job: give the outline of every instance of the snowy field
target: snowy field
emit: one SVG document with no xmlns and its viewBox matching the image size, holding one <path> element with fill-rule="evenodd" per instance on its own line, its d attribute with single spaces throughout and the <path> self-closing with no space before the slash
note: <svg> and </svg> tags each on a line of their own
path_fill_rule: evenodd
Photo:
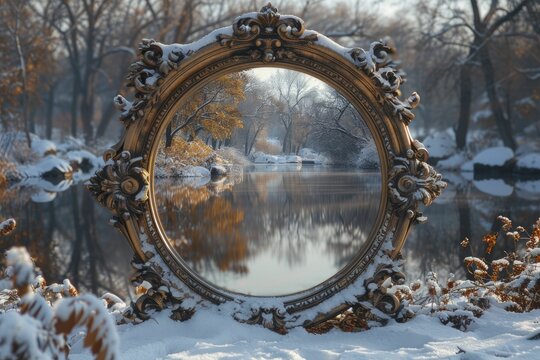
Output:
<svg viewBox="0 0 540 360">
<path fill-rule="evenodd" d="M 421 315 L 404 324 L 392 323 L 384 327 L 358 333 L 345 333 L 335 329 L 325 335 L 312 335 L 301 329 L 295 329 L 285 336 L 276 334 L 258 326 L 243 325 L 212 310 L 198 311 L 190 321 L 181 323 L 170 320 L 165 312 L 156 314 L 153 319 L 139 325 L 123 325 L 119 327 L 121 358 L 130 360 L 149 359 L 322 359 L 463 359 L 496 359 L 501 358 L 540 359 L 540 339 L 532 340 L 528 339 L 540 333 L 540 309 L 526 314 L 509 313 L 500 308 L 492 307 L 465 332 L 441 324 L 437 318 Z M 89 352 L 81 347 L 82 339 L 73 346 L 70 359 L 91 359 Z"/>
</svg>

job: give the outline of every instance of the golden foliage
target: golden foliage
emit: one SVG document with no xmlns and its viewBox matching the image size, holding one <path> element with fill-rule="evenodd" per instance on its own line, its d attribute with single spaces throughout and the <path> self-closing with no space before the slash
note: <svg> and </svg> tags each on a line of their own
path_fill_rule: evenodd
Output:
<svg viewBox="0 0 540 360">
<path fill-rule="evenodd" d="M 266 131 L 264 128 L 260 135 L 257 138 L 255 144 L 255 149 L 258 151 L 262 151 L 262 152 L 267 154 L 276 155 L 281 154 L 282 149 L 281 146 L 275 143 L 269 142 L 267 139 Z"/>
<path fill-rule="evenodd" d="M 42 24 L 40 20 L 30 14 L 32 10 L 25 3 L 9 2 L 0 7 L 0 75 L 0 112 L 0 119 L 18 119 L 22 110 L 22 93 L 27 96 L 30 105 L 35 105 L 40 101 L 41 95 L 48 86 L 45 80 L 45 74 L 50 74 L 55 63 L 52 59 L 54 43 L 51 28 L 48 24 Z M 17 40 L 22 52 L 22 57 L 24 61 L 26 81 L 21 70 L 21 57 L 17 52 Z M 16 120 L 10 123 L 17 124 Z M 7 122 L 1 125 L 7 126 Z"/>
<path fill-rule="evenodd" d="M 242 263 L 248 256 L 248 245 L 247 238 L 237 227 L 245 219 L 243 210 L 236 208 L 226 196 L 216 196 L 225 191 L 232 185 L 220 184 L 215 186 L 195 187 L 176 185 L 168 186 L 166 181 L 165 183 L 158 183 L 156 194 L 156 199 L 160 207 L 160 217 L 163 224 L 168 231 L 168 237 L 179 253 L 197 269 L 205 264 L 213 266 L 223 271 L 231 271 L 244 274 L 247 270 Z"/>
<path fill-rule="evenodd" d="M 202 140 L 198 139 L 189 142 L 179 137 L 172 138 L 172 143 L 170 147 L 161 146 L 159 150 L 158 159 L 160 163 L 156 163 L 156 166 L 160 165 L 164 165 L 160 159 L 171 159 L 170 163 L 174 166 L 186 166 L 190 165 L 195 166 L 203 166 L 213 154 L 212 148 L 205 144 Z"/>
<path fill-rule="evenodd" d="M 189 99 L 184 102 L 177 112 L 172 124 L 174 128 L 181 129 L 183 133 L 189 136 L 189 139 L 196 139 L 199 133 L 203 130 L 214 139 L 222 141 L 231 138 L 235 129 L 243 127 L 243 122 L 241 114 L 238 107 L 245 97 L 244 91 L 246 80 L 244 73 L 234 73 L 219 78 L 204 87 Z"/>
<path fill-rule="evenodd" d="M 497 242 L 498 233 L 489 233 L 484 236 L 482 240 L 482 241 L 487 244 L 486 253 L 491 254 Z"/>
</svg>

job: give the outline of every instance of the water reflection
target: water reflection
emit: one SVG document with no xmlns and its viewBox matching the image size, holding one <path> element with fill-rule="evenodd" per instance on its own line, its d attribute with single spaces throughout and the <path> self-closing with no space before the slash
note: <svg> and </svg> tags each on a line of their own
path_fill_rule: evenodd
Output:
<svg viewBox="0 0 540 360">
<path fill-rule="evenodd" d="M 92 291 L 99 295 L 108 290 L 123 296 L 127 295 L 132 251 L 127 242 L 108 222 L 111 213 L 97 204 L 81 183 L 61 192 L 56 192 L 49 202 L 33 202 L 37 195 L 45 189 L 26 186 L 3 190 L 0 194 L 0 218 L 15 217 L 19 225 L 11 235 L 0 239 L 0 252 L 4 253 L 11 245 L 26 246 L 49 282 L 60 282 L 66 277 L 72 279 L 84 291 Z M 438 200 L 424 212 L 430 219 L 426 224 L 415 226 L 404 247 L 405 268 L 409 281 L 431 271 L 438 272 L 443 277 L 451 271 L 461 277 L 466 277 L 462 259 L 471 253 L 458 245 L 464 236 L 470 237 L 472 250 L 477 255 L 483 252 L 482 236 L 496 226 L 496 218 L 500 213 L 510 217 L 517 223 L 530 226 L 540 215 L 540 180 L 528 181 L 518 180 L 514 183 L 507 182 L 499 194 L 496 189 L 483 187 L 483 183 L 449 173 L 445 176 L 449 186 Z M 344 262 L 351 256 L 355 244 L 340 241 L 340 233 L 350 234 L 354 229 L 346 212 L 342 212 L 343 222 L 331 221 L 328 217 L 340 217 L 317 209 L 321 202 L 316 202 L 312 210 L 299 211 L 292 206 L 284 206 L 276 201 L 272 209 L 263 203 L 265 199 L 311 198 L 315 195 L 307 191 L 300 192 L 289 185 L 288 190 L 275 193 L 272 188 L 281 183 L 294 184 L 293 178 L 285 182 L 277 173 L 268 174 L 254 172 L 242 185 L 247 189 L 248 183 L 257 186 L 257 190 L 243 192 L 243 222 L 259 221 L 268 224 L 260 234 L 248 234 L 258 239 L 258 249 L 268 245 L 268 234 L 285 234 L 296 240 L 284 242 L 266 257 L 261 259 L 262 267 L 248 269 L 253 273 L 264 270 L 267 258 L 283 256 L 284 268 L 305 249 L 306 236 L 296 239 L 297 224 L 289 223 L 289 219 L 311 218 L 340 225 L 331 236 L 316 243 L 311 248 L 316 254 L 327 253 L 334 259 Z M 203 202 L 224 192 L 223 200 L 235 207 L 240 201 L 238 195 L 228 194 L 226 182 L 207 184 L 202 192 L 202 183 L 195 182 L 191 189 L 184 187 L 185 191 L 198 191 Z M 168 207 L 178 207 L 188 198 L 197 201 L 197 196 L 183 194 L 171 186 Z M 228 257 L 246 259 L 257 247 L 237 245 L 236 253 Z M 493 256 L 500 257 L 505 250 L 513 249 L 513 244 L 509 242 L 496 246 Z M 216 267 L 217 264 L 201 257 L 198 261 L 200 269 Z M 236 271 L 242 276 L 242 269 L 236 269 L 228 262 L 223 263 L 230 273 Z M 282 230 L 274 227 L 280 224 L 287 224 Z M 344 199 L 343 194 L 335 196 L 340 202 Z M 291 276 L 297 274 L 296 270 L 285 274 Z M 312 253 L 305 253 L 305 258 L 309 260 Z M 506 186 L 510 186 L 513 190 L 509 195 Z M 238 238 L 239 244 L 246 239 L 243 232 L 244 239 Z M 339 268 L 342 263 L 329 265 Z M 220 278 L 210 279 L 219 284 Z M 313 274 L 318 274 L 318 267 L 313 270 Z M 219 251 L 206 248 L 205 251 Z"/>
<path fill-rule="evenodd" d="M 426 224 L 414 227 L 406 243 L 403 251 L 406 258 L 406 271 L 410 279 L 421 277 L 430 271 L 435 271 L 445 278 L 448 273 L 455 273 L 460 279 L 469 276 L 463 264 L 463 257 L 472 255 L 482 257 L 489 261 L 504 256 L 505 251 L 513 251 L 515 244 L 509 238 L 498 244 L 491 255 L 484 254 L 484 244 L 481 240 L 486 233 L 500 230 L 497 215 L 503 215 L 512 219 L 515 225 L 531 226 L 540 216 L 540 180 L 517 179 L 512 181 L 498 179 L 476 180 L 467 177 L 473 174 L 462 174 L 447 173 L 445 179 L 448 183 L 448 187 L 443 193 L 425 212 L 429 219 Z M 460 246 L 460 241 L 466 237 L 471 238 L 470 247 L 465 249 Z"/>
<path fill-rule="evenodd" d="M 11 235 L 0 239 L 2 253 L 12 246 L 26 246 L 48 282 L 60 282 L 67 277 L 81 290 L 101 294 L 107 291 L 126 296 L 128 291 L 127 277 L 130 273 L 130 262 L 132 252 L 127 243 L 116 229 L 109 225 L 110 213 L 98 205 L 81 183 L 61 192 L 56 188 L 30 187 L 25 185 L 2 191 L 0 205 L 0 218 L 13 217 L 17 220 L 18 227 Z"/>
<path fill-rule="evenodd" d="M 340 270 L 364 244 L 375 220 L 380 200 L 380 176 L 378 172 L 369 172 L 351 169 L 336 169 L 320 167 L 302 167 L 298 170 L 280 166 L 271 168 L 257 166 L 246 169 L 238 182 L 223 181 L 196 188 L 182 183 L 181 179 L 164 180 L 156 179 L 156 198 L 163 227 L 178 252 L 196 272 L 218 285 L 233 291 L 258 295 L 279 295 L 303 290 L 316 285 Z"/>
</svg>

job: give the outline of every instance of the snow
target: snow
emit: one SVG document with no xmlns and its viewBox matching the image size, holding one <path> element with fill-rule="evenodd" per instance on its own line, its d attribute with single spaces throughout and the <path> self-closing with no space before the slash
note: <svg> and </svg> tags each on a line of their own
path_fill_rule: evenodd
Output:
<svg viewBox="0 0 540 360">
<path fill-rule="evenodd" d="M 11 218 L 5 220 L 0 222 L 0 236 L 4 234 L 6 234 L 12 231 L 16 227 L 16 223 L 15 219 Z"/>
<path fill-rule="evenodd" d="M 35 177 L 39 177 L 43 174 L 47 172 L 56 168 L 63 173 L 72 173 L 72 168 L 68 162 L 54 155 L 46 155 L 43 159 L 39 160 L 36 164 L 19 166 L 18 170 L 22 175 L 24 177 L 30 178 Z"/>
<path fill-rule="evenodd" d="M 39 203 L 47 203 L 52 201 L 56 198 L 57 194 L 56 192 L 51 192 L 40 189 L 35 193 L 31 195 L 31 198 L 32 202 Z"/>
<path fill-rule="evenodd" d="M 154 168 L 154 175 L 158 178 L 176 177 L 191 178 L 210 178 L 211 172 L 206 168 L 201 166 L 197 166 L 187 165 L 189 166 L 177 167 L 173 167 L 171 172 L 166 171 L 160 167 Z M 169 160 L 172 162 L 172 159 Z"/>
<path fill-rule="evenodd" d="M 534 358 L 540 349 L 540 342 L 527 339 L 540 329 L 540 310 L 522 314 L 508 312 L 498 307 L 492 307 L 470 327 L 470 331 L 463 332 L 441 324 L 436 316 L 421 315 L 402 325 L 392 321 L 389 325 L 358 333 L 345 333 L 337 330 L 321 335 L 310 334 L 299 328 L 284 336 L 269 331 L 261 327 L 241 324 L 211 309 L 196 312 L 192 319 L 186 322 L 176 322 L 168 318 L 167 312 L 157 313 L 152 320 L 139 325 L 123 325 L 119 327 L 121 359 L 135 360 L 152 358 L 175 359 L 297 359 L 406 359 L 414 358 L 431 359 L 445 358 L 462 359 L 505 357 L 518 355 L 522 358 Z M 83 352 L 81 341 L 73 345 L 70 359 L 91 359 L 91 355 Z"/>
<path fill-rule="evenodd" d="M 513 187 L 507 184 L 501 179 L 490 179 L 488 180 L 478 180 L 472 181 L 475 187 L 482 192 L 495 196 L 499 197 L 503 197 L 510 196 L 513 192 Z"/>
<path fill-rule="evenodd" d="M 445 158 L 450 156 L 455 153 L 455 142 L 452 131 L 448 128 L 447 130 L 429 135 L 422 141 L 429 153 L 430 157 L 435 158 Z"/>
<path fill-rule="evenodd" d="M 468 161 L 463 164 L 462 164 L 461 168 L 460 168 L 462 172 L 467 173 L 473 172 L 474 170 L 474 164 L 472 160 L 470 161 Z"/>
<path fill-rule="evenodd" d="M 182 176 L 185 177 L 209 177 L 211 172 L 207 169 L 201 166 L 186 166 L 186 167 L 182 169 Z"/>
<path fill-rule="evenodd" d="M 315 164 L 323 164 L 328 162 L 328 158 L 323 155 L 318 153 L 314 150 L 310 148 L 303 148 L 299 150 L 298 154 L 302 159 L 304 161 L 309 161 L 314 163 Z"/>
<path fill-rule="evenodd" d="M 31 148 L 33 152 L 34 152 L 40 156 L 44 156 L 48 154 L 56 154 L 56 147 L 55 143 L 49 140 L 36 138 L 32 140 L 31 144 Z"/>
<path fill-rule="evenodd" d="M 487 119 L 491 117 L 492 117 L 492 111 L 489 109 L 483 109 L 485 110 L 480 110 L 475 112 L 472 117 L 472 120 L 475 124 L 483 119 Z"/>
<path fill-rule="evenodd" d="M 528 153 L 518 157 L 517 162 L 517 167 L 523 169 L 533 169 L 540 170 L 540 153 Z"/>
<path fill-rule="evenodd" d="M 118 347 L 119 341 L 117 332 L 114 331 L 115 327 L 114 319 L 106 309 L 105 302 L 103 299 L 99 299 L 90 294 L 85 294 L 75 297 L 66 297 L 61 299 L 54 304 L 54 312 L 57 319 L 63 321 L 68 321 L 75 314 L 80 316 L 79 324 L 85 321 L 89 335 L 93 333 L 95 337 L 94 341 L 98 342 L 104 356 L 103 358 L 112 359 L 118 358 Z"/>
<path fill-rule="evenodd" d="M 19 187 L 28 187 L 40 190 L 43 190 L 47 192 L 56 192 L 54 193 L 66 191 L 69 187 L 73 185 L 73 180 L 63 180 L 55 184 L 41 178 L 37 177 L 30 177 L 28 178 L 24 178 L 16 185 Z"/>
<path fill-rule="evenodd" d="M 263 152 L 258 151 L 252 154 L 253 162 L 257 164 L 278 164 L 297 163 L 301 163 L 303 159 L 299 156 L 295 155 L 272 155 L 263 153 Z"/>
<path fill-rule="evenodd" d="M 459 170 L 466 163 L 468 159 L 465 153 L 461 152 L 458 152 L 443 160 L 438 161 L 437 164 L 437 169 L 446 170 Z M 472 172 L 472 167 L 471 170 Z"/>
<path fill-rule="evenodd" d="M 0 334 L 2 334 L 2 341 L 0 344 L 0 359 L 13 359 L 17 358 L 19 354 L 13 354 L 12 344 L 26 344 L 25 353 L 29 359 L 51 359 L 53 358 L 48 351 L 44 353 L 40 347 L 40 343 L 46 339 L 46 335 L 44 331 L 40 329 L 41 325 L 40 321 L 26 314 L 22 315 L 15 311 L 11 310 L 3 314 L 0 318 Z"/>
<path fill-rule="evenodd" d="M 380 161 L 378 152 L 375 144 L 372 138 L 360 151 L 358 159 L 356 163 L 359 168 L 366 169 L 374 169 L 379 167 L 379 161 Z"/>
<path fill-rule="evenodd" d="M 96 169 L 104 165 L 104 162 L 102 158 L 97 156 L 86 150 L 72 150 L 65 153 L 65 158 L 70 161 L 73 161 L 78 163 L 82 163 L 85 159 L 89 161 L 92 166 L 92 169 Z M 89 171 L 92 172 L 94 171 Z"/>
<path fill-rule="evenodd" d="M 514 152 L 509 147 L 496 147 L 488 148 L 478 153 L 472 160 L 473 164 L 481 164 L 491 166 L 503 166 L 506 162 L 514 157 Z"/>
<path fill-rule="evenodd" d="M 517 181 L 515 185 L 516 189 L 520 191 L 529 195 L 534 194 L 540 195 L 540 180 L 529 180 L 527 181 Z M 527 198 L 527 195 L 522 197 Z"/>
<path fill-rule="evenodd" d="M 28 253 L 25 248 L 21 247 L 13 247 L 6 252 L 6 263 L 8 267 L 8 274 L 14 278 L 15 282 L 15 287 L 27 284 L 32 284 L 34 281 L 34 266 L 32 261 Z"/>
</svg>

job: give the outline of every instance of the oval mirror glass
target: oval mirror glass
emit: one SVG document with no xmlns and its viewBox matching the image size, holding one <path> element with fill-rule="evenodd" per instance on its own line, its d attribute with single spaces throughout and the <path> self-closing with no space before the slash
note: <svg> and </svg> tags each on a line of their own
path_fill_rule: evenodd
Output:
<svg viewBox="0 0 540 360">
<path fill-rule="evenodd" d="M 160 141 L 154 169 L 154 198 L 162 228 L 171 246 L 192 271 L 219 288 L 238 293 L 259 296 L 287 295 L 312 288 L 339 272 L 360 251 L 365 248 L 376 219 L 381 199 L 381 177 L 379 169 L 379 159 L 373 138 L 365 122 L 344 96 L 318 79 L 296 71 L 274 68 L 258 68 L 227 75 L 212 81 L 177 105 Z"/>
</svg>

